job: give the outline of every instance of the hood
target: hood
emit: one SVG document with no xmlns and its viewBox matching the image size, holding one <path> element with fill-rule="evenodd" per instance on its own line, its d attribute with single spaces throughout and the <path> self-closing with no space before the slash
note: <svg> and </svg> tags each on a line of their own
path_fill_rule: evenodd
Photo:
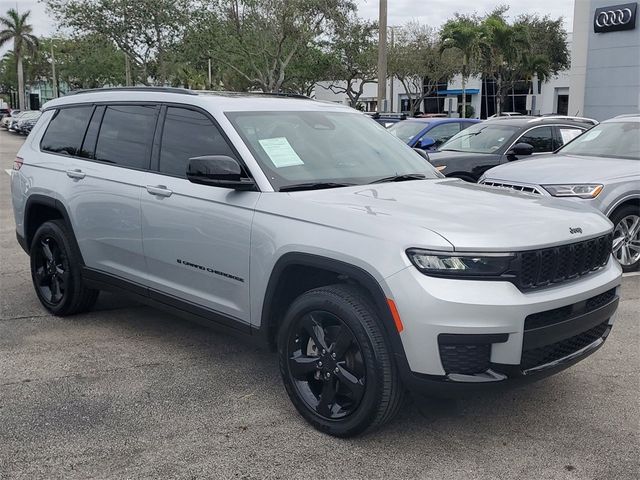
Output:
<svg viewBox="0 0 640 480">
<path fill-rule="evenodd" d="M 615 179 L 640 176 L 640 161 L 636 160 L 555 154 L 553 155 L 538 156 L 498 166 L 488 171 L 484 176 L 491 179 L 531 184 L 589 183 L 595 183 Z"/>
<path fill-rule="evenodd" d="M 611 223 L 596 210 L 568 201 L 547 197 L 491 188 L 454 179 L 411 181 L 290 193 L 288 201 L 279 194 L 270 203 L 270 213 L 277 213 L 302 220 L 357 232 L 365 236 L 376 236 L 402 243 L 402 248 L 415 247 L 434 248 L 428 242 L 436 235 L 447 240 L 457 251 L 500 251 L 523 250 L 568 243 L 604 234 L 612 228 Z M 572 234 L 569 230 L 580 227 L 582 234 Z"/>
</svg>

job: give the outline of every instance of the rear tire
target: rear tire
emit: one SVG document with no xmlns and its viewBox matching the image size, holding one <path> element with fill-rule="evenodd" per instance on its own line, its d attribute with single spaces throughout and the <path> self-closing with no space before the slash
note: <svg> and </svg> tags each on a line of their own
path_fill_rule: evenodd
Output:
<svg viewBox="0 0 640 480">
<path fill-rule="evenodd" d="M 629 204 L 616 209 L 611 216 L 610 219 L 614 225 L 613 254 L 620 264 L 624 272 L 630 272 L 638 270 L 640 266 L 640 206 Z"/>
<path fill-rule="evenodd" d="M 57 316 L 65 316 L 83 312 L 91 309 L 95 305 L 100 291 L 87 288 L 84 284 L 81 274 L 81 262 L 72 242 L 70 234 L 65 223 L 61 220 L 52 220 L 44 223 L 40 226 L 34 235 L 30 250 L 31 274 L 34 287 L 39 300 L 48 311 Z"/>
<path fill-rule="evenodd" d="M 281 373 L 286 390 L 292 402 L 300 414 L 319 431 L 338 437 L 350 437 L 381 426 L 397 413 L 402 403 L 404 391 L 389 348 L 384 336 L 382 324 L 374 308 L 363 292 L 357 287 L 341 284 L 314 289 L 299 296 L 291 305 L 284 319 L 278 335 L 278 347 Z"/>
</svg>

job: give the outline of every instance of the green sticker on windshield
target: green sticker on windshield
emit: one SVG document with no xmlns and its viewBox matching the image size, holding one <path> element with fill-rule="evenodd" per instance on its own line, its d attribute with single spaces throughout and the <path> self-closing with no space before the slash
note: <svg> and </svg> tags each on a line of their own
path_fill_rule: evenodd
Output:
<svg viewBox="0 0 640 480">
<path fill-rule="evenodd" d="M 278 137 L 274 138 L 259 140 L 260 145 L 267 154 L 276 168 L 280 168 L 299 165 L 303 165 L 304 163 L 297 154 L 285 137 Z"/>
</svg>

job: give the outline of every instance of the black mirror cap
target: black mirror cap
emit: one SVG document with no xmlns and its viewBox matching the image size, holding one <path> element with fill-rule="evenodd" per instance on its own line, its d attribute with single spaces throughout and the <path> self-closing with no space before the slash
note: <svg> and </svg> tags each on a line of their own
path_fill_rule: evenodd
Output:
<svg viewBox="0 0 640 480">
<path fill-rule="evenodd" d="M 243 172 L 242 168 L 237 160 L 231 157 L 223 155 L 210 155 L 190 158 L 188 163 L 186 175 L 188 180 L 193 183 L 214 186 L 239 190 L 256 190 L 255 182 L 251 178 L 243 177 Z"/>
<path fill-rule="evenodd" d="M 528 156 L 533 154 L 534 148 L 533 146 L 527 143 L 522 142 L 514 145 L 506 154 L 509 156 Z"/>
</svg>

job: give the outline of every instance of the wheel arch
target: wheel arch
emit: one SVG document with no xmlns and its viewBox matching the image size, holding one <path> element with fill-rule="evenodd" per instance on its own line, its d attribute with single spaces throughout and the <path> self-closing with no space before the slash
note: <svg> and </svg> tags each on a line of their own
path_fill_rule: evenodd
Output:
<svg viewBox="0 0 640 480">
<path fill-rule="evenodd" d="M 29 254 L 34 235 L 37 230 L 44 222 L 52 220 L 63 220 L 71 235 L 72 245 L 82 265 L 84 265 L 83 258 L 76 240 L 69 214 L 62 202 L 50 196 L 38 194 L 33 194 L 28 197 L 25 205 L 24 224 L 24 243 Z"/>
<path fill-rule="evenodd" d="M 609 207 L 606 213 L 606 216 L 609 217 L 618 209 L 628 205 L 634 205 L 640 208 L 640 195 L 632 194 L 633 195 L 628 195 L 617 200 Z"/>
<path fill-rule="evenodd" d="M 271 349 L 275 349 L 277 335 L 281 321 L 291 301 L 304 292 L 322 286 L 338 283 L 349 283 L 359 285 L 370 299 L 383 324 L 384 333 L 389 341 L 389 345 L 395 357 L 406 364 L 406 359 L 400 337 L 387 302 L 387 297 L 380 284 L 371 273 L 358 266 L 328 257 L 300 252 L 288 252 L 278 259 L 272 270 L 266 290 L 262 308 L 261 317 L 260 333 Z M 312 278 L 302 279 L 305 274 L 312 274 L 317 275 Z"/>
</svg>

